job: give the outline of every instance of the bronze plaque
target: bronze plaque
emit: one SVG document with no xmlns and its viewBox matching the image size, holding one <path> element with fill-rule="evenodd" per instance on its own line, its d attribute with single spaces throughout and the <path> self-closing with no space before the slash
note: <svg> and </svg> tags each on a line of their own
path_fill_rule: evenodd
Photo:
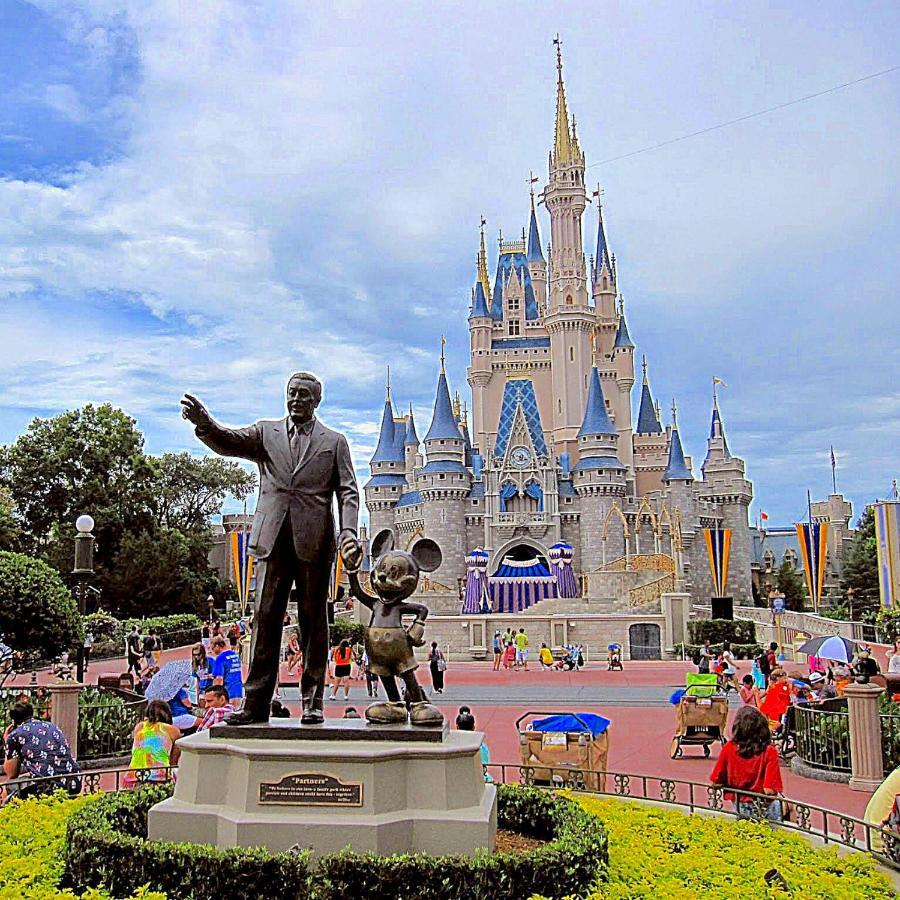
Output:
<svg viewBox="0 0 900 900">
<path fill-rule="evenodd" d="M 361 807 L 363 802 L 363 783 L 343 783 L 335 776 L 319 773 L 292 773 L 284 776 L 279 782 L 261 782 L 259 789 L 259 803 L 264 804 L 272 804 L 310 806 L 340 806 Z"/>
</svg>

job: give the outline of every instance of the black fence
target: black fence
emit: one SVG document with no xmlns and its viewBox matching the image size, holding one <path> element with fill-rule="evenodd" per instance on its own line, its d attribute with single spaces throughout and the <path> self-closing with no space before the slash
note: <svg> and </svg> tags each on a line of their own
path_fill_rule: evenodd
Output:
<svg viewBox="0 0 900 900">
<path fill-rule="evenodd" d="M 851 769 L 849 717 L 846 700 L 837 699 L 813 705 L 799 704 L 792 707 L 796 755 L 804 762 L 812 767 L 845 773 L 849 773 Z"/>
</svg>

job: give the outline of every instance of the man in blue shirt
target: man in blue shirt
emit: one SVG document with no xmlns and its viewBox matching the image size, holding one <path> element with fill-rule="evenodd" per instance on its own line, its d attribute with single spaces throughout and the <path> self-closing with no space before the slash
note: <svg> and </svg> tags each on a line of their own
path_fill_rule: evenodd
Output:
<svg viewBox="0 0 900 900">
<path fill-rule="evenodd" d="M 223 685 L 226 689 L 232 705 L 237 710 L 240 706 L 244 696 L 240 658 L 236 652 L 228 648 L 224 637 L 219 635 L 211 640 L 211 653 L 210 671 L 214 685 Z"/>
<path fill-rule="evenodd" d="M 78 777 L 62 777 L 58 779 L 29 784 L 28 777 L 41 779 L 56 775 L 73 776 L 80 772 L 65 737 L 58 727 L 47 721 L 35 719 L 32 704 L 25 699 L 15 704 L 11 712 L 12 723 L 4 734 L 7 758 L 3 765 L 4 772 L 11 779 L 23 778 L 15 795 L 22 797 L 64 789 L 74 796 L 79 793 L 81 785 Z"/>
</svg>

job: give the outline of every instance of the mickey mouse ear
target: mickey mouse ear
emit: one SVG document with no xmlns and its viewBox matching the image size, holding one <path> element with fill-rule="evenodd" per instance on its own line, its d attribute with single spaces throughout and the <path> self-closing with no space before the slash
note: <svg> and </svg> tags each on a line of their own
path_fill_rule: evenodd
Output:
<svg viewBox="0 0 900 900">
<path fill-rule="evenodd" d="M 436 570 L 441 565 L 442 559 L 442 553 L 437 543 L 430 539 L 426 538 L 421 538 L 411 550 L 411 554 L 422 571 L 429 572 Z"/>
<path fill-rule="evenodd" d="M 385 529 L 378 534 L 372 542 L 371 549 L 371 556 L 373 560 L 377 560 L 381 556 L 394 548 L 394 537 L 391 530 Z"/>
</svg>

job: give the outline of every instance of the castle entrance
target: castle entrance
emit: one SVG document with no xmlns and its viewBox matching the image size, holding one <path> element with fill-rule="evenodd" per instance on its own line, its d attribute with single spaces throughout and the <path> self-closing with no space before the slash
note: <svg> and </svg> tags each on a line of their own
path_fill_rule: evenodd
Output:
<svg viewBox="0 0 900 900">
<path fill-rule="evenodd" d="M 493 609 L 497 612 L 519 612 L 544 599 L 556 596 L 556 581 L 551 571 L 546 556 L 533 546 L 524 543 L 514 545 L 501 555 L 495 572 L 490 579 L 490 591 Z"/>
</svg>

